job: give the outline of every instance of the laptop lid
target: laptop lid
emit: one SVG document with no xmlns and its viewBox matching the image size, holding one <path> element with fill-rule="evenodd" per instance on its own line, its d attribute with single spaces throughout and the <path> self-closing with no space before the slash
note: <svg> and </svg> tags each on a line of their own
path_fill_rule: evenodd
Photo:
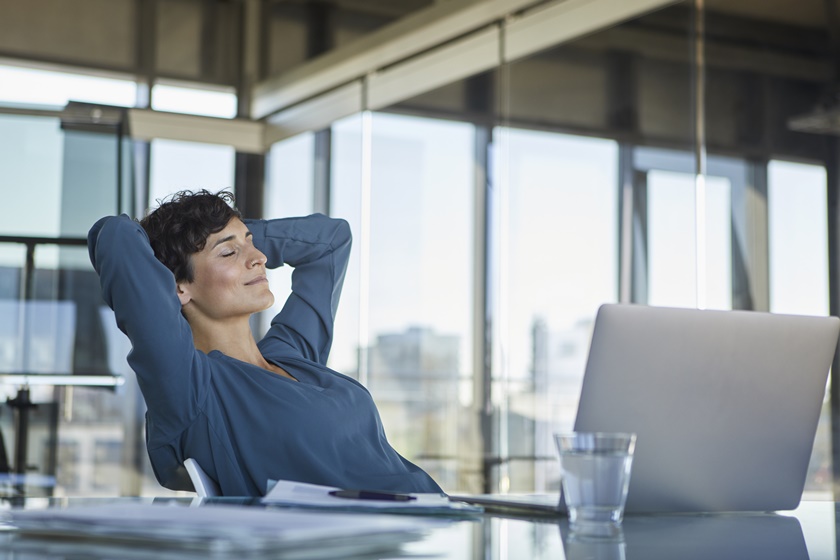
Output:
<svg viewBox="0 0 840 560">
<path fill-rule="evenodd" d="M 840 321 L 835 317 L 806 317 L 755 312 L 662 308 L 634 305 L 606 304 L 597 314 L 575 426 L 575 430 L 636 432 L 638 436 L 626 508 L 626 512 L 767 511 L 794 509 L 801 499 L 828 375 L 837 344 Z"/>
</svg>

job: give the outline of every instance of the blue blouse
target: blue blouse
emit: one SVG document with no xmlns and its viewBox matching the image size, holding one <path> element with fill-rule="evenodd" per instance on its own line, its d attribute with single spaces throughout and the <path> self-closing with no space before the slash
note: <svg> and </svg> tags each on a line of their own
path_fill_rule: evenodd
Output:
<svg viewBox="0 0 840 560">
<path fill-rule="evenodd" d="M 405 492 L 441 492 L 440 488 L 428 474 L 395 451 L 388 442 L 376 407 L 369 392 L 357 381 L 325 367 L 332 340 L 334 320 L 352 241 L 347 222 L 317 214 L 303 218 L 245 221 L 253 235 L 254 245 L 267 256 L 266 267 L 293 266 L 292 292 L 258 346 L 265 358 L 290 373 L 298 382 L 214 350 L 207 354 L 195 348 L 190 327 L 182 315 L 173 274 L 155 258 L 143 227 L 125 215 L 100 219 L 89 232 L 88 243 L 91 261 L 99 274 L 104 300 L 114 310 L 118 326 L 133 343 L 128 358 L 146 402 L 146 444 L 154 472 L 161 485 L 173 489 L 191 489 L 181 464 L 192 456 L 219 485 L 223 496 L 263 496 L 269 480 L 292 480 L 347 488 Z"/>
</svg>

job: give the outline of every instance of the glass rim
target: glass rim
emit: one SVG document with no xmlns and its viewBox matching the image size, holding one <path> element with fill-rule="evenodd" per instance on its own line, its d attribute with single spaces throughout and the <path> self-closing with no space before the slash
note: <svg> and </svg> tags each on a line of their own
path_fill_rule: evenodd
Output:
<svg viewBox="0 0 840 560">
<path fill-rule="evenodd" d="M 621 439 L 629 439 L 634 440 L 638 437 L 636 432 L 618 432 L 596 431 L 573 431 L 571 432 L 554 432 L 553 434 L 554 438 L 573 438 L 582 436 L 593 437 L 597 439 L 604 439 L 608 438 Z"/>
</svg>

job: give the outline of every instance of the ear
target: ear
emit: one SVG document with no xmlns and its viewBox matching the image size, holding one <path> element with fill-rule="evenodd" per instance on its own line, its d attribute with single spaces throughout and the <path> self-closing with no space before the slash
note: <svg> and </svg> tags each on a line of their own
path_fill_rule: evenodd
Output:
<svg viewBox="0 0 840 560">
<path fill-rule="evenodd" d="M 176 284 L 177 295 L 178 295 L 182 307 L 188 304 L 191 300 L 191 294 L 189 289 L 190 283 L 182 282 Z"/>
</svg>

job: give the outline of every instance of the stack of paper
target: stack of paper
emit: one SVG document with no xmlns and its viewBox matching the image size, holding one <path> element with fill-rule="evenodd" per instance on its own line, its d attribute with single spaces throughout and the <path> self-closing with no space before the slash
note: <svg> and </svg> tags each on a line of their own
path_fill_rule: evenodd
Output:
<svg viewBox="0 0 840 560">
<path fill-rule="evenodd" d="M 446 494 L 430 493 L 422 493 L 408 494 L 412 499 L 405 501 L 366 499 L 356 499 L 337 497 L 329 493 L 340 490 L 338 488 L 298 482 L 281 480 L 276 483 L 262 500 L 265 504 L 338 510 L 367 511 L 385 513 L 405 513 L 417 515 L 428 514 L 448 514 L 457 515 L 482 513 L 484 508 L 460 502 L 450 501 Z"/>
<path fill-rule="evenodd" d="M 430 519 L 376 515 L 351 515 L 339 513 L 307 512 L 221 505 L 189 507 L 179 505 L 125 504 L 38 510 L 14 510 L 6 512 L 22 536 L 57 538 L 75 542 L 106 543 L 167 550 L 176 549 L 222 555 L 271 552 L 272 558 L 309 558 L 342 557 L 388 550 L 392 551 L 403 543 L 417 539 L 427 530 L 439 524 Z"/>
</svg>

